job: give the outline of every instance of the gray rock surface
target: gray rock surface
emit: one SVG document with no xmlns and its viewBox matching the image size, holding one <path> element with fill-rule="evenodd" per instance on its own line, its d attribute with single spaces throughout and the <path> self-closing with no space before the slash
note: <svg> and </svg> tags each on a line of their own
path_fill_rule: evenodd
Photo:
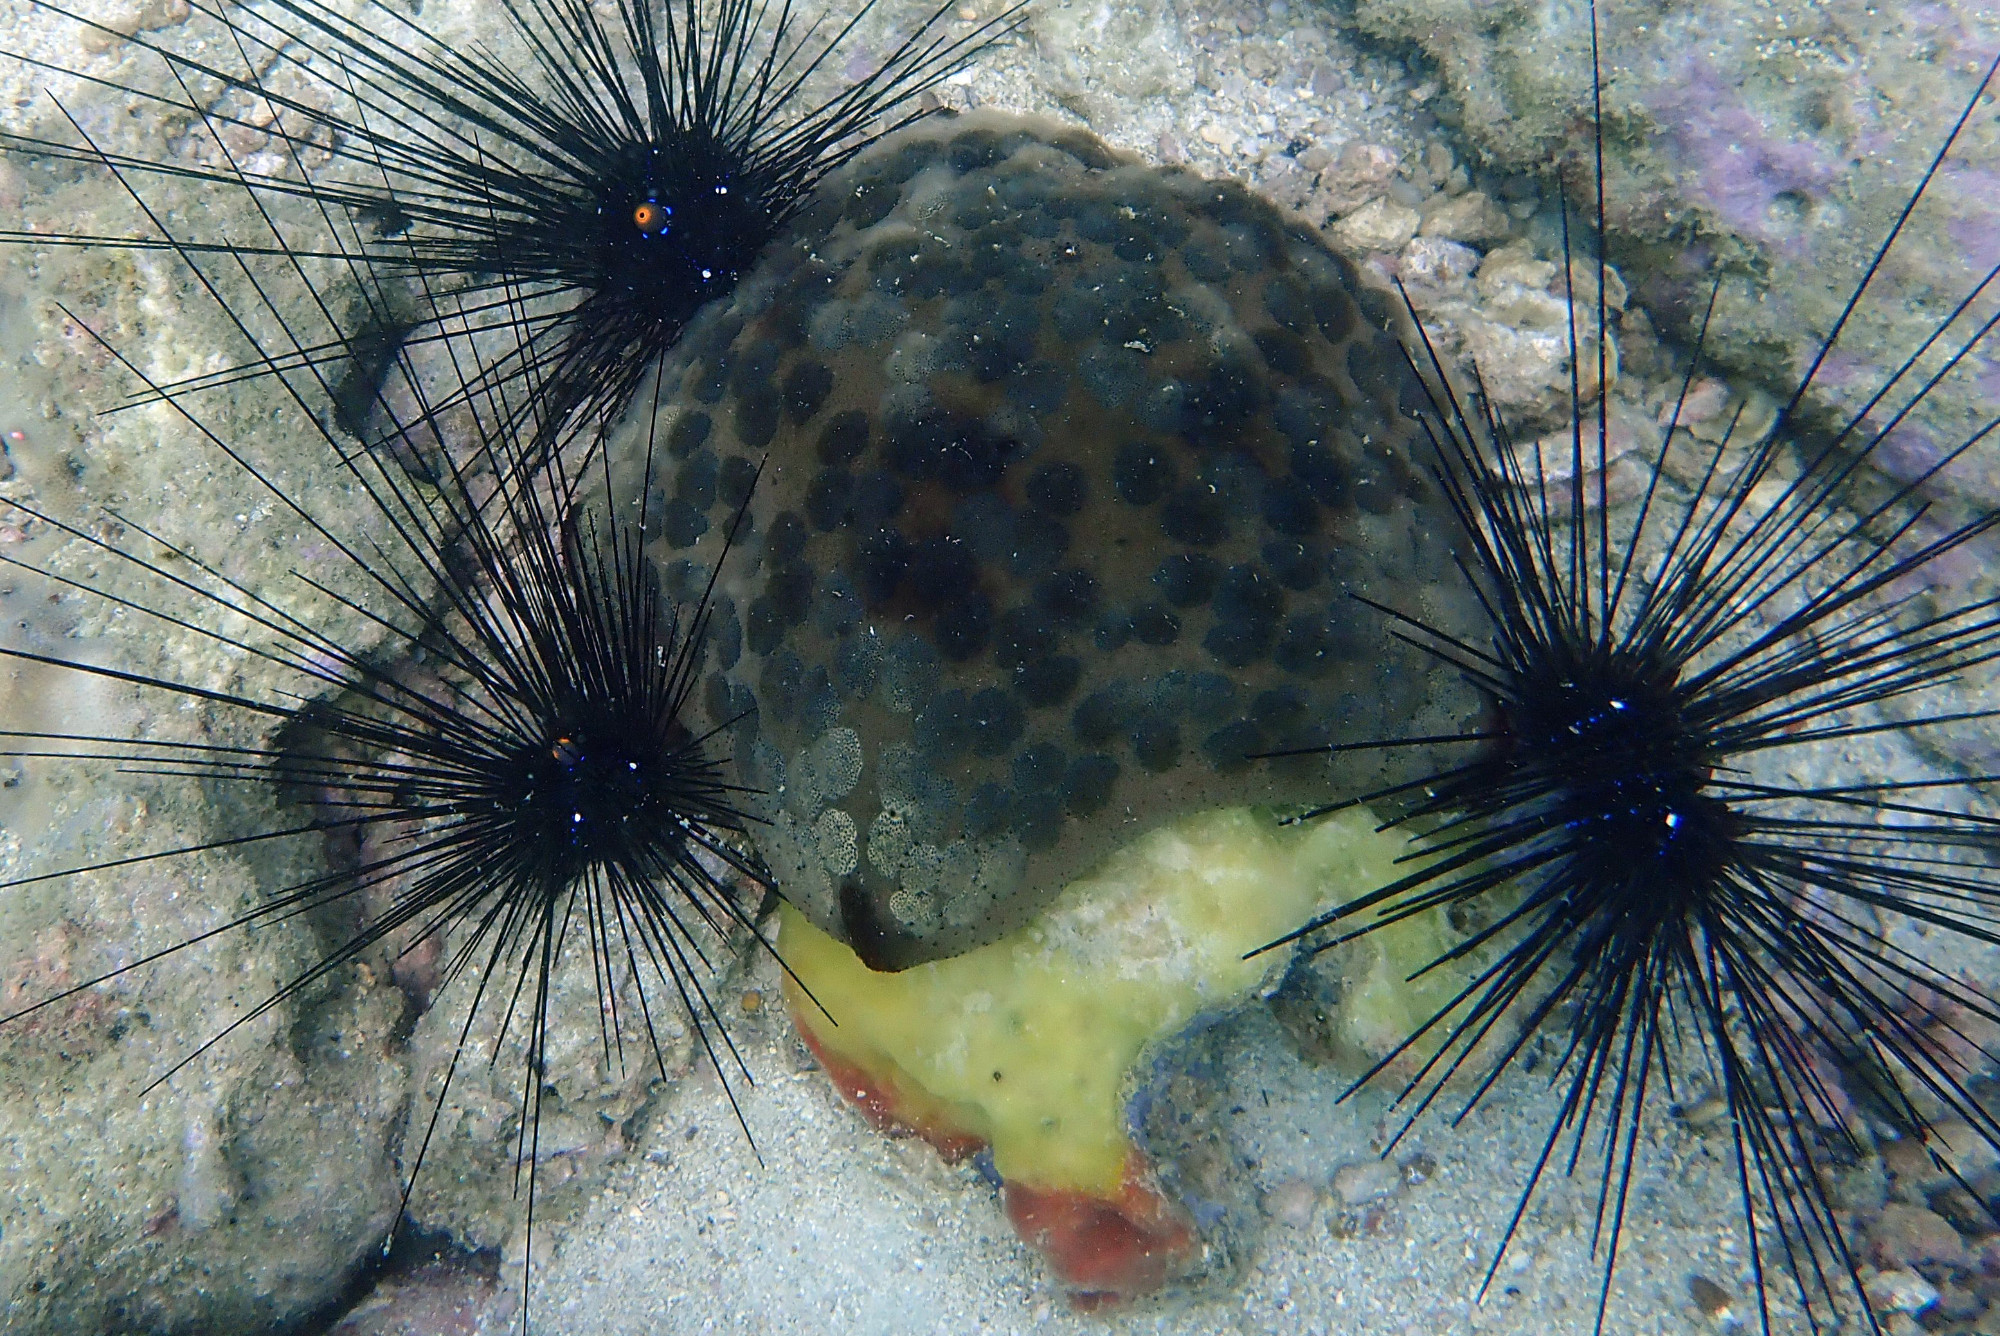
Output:
<svg viewBox="0 0 2000 1336">
<path fill-rule="evenodd" d="M 1694 7 L 1639 0 L 1600 9 L 1608 205 L 1617 263 L 1642 276 L 1636 295 L 1684 338 L 1695 332 L 1711 283 L 1722 284 L 1706 347 L 1717 365 L 1782 395 L 1798 382 L 2000 44 L 1992 10 L 1969 4 L 1879 6 L 1856 0 L 1804 7 L 1717 0 Z M 1435 107 L 1492 168 L 1563 183 L 1580 216 L 1590 208 L 1590 57 L 1586 7 L 1442 0 L 1372 0 L 1352 12 L 1361 30 L 1422 51 L 1443 85 Z M 1806 407 L 1835 422 L 1861 410 L 1877 387 L 2000 258 L 1992 201 L 2000 195 L 2000 142 L 1986 97 L 1816 381 Z M 2000 350 L 1988 339 L 1898 432 L 1874 463 L 1894 479 L 1911 481 L 2000 411 Z M 2000 500 L 2000 454 L 1985 449 L 1932 482 L 1931 490 L 1977 508 Z M 1887 428 L 1899 403 L 1995 310 L 1991 293 L 1869 420 Z"/>
</svg>

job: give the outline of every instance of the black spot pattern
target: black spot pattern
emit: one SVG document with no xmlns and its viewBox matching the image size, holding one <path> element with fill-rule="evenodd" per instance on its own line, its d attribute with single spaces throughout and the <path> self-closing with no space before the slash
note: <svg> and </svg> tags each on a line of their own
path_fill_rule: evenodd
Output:
<svg viewBox="0 0 2000 1336">
<path fill-rule="evenodd" d="M 1085 134 L 982 113 L 917 130 L 853 162 L 805 215 L 814 230 L 774 247 L 732 303 L 704 316 L 664 373 L 674 416 L 655 466 L 659 541 L 704 558 L 765 466 L 718 591 L 732 600 L 704 699 L 730 715 L 739 768 L 765 808 L 759 847 L 805 911 L 838 931 L 836 879 L 866 900 L 912 962 L 989 940 L 1125 839 L 1177 813 L 1231 803 L 1312 803 L 1378 784 L 1417 757 L 1357 758 L 1342 785 L 1322 756 L 1275 764 L 1251 759 L 1259 750 L 1395 735 L 1416 709 L 1473 710 L 1351 594 L 1391 604 L 1450 570 L 1450 514 L 1431 491 L 1407 409 L 1422 393 L 1386 330 L 1395 306 L 1313 238 L 1241 188 L 1128 162 Z M 862 765 L 838 793 L 815 756 L 829 729 L 853 729 Z M 851 872 L 829 873 L 819 844 L 831 808 L 852 820 Z M 926 911 L 898 891 L 916 867 L 947 868 Z M 646 458 L 636 424 L 612 455 L 626 469 Z"/>
</svg>

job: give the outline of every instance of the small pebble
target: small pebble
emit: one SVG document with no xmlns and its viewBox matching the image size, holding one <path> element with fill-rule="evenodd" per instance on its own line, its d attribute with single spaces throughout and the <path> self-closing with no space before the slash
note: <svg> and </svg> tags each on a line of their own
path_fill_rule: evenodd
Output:
<svg viewBox="0 0 2000 1336">
<path fill-rule="evenodd" d="M 1264 1211 L 1268 1216 L 1294 1228 L 1305 1228 L 1310 1224 L 1317 1202 L 1318 1193 L 1312 1184 L 1302 1179 L 1289 1179 L 1264 1194 L 1261 1204 Z"/>
<path fill-rule="evenodd" d="M 1886 1269 L 1925 1264 L 1962 1268 L 1968 1261 L 1964 1242 L 1946 1219 L 1927 1208 L 1891 1201 L 1867 1232 L 1868 1251 L 1872 1261 Z"/>
<path fill-rule="evenodd" d="M 1415 1151 L 1401 1158 L 1397 1163 L 1404 1186 L 1418 1186 L 1428 1181 L 1437 1174 L 1439 1166 L 1434 1157 L 1425 1151 Z"/>
<path fill-rule="evenodd" d="M 1695 1131 L 1705 1131 L 1723 1125 L 1729 1114 L 1727 1102 L 1720 1094 L 1709 1092 L 1685 1105 L 1676 1107 L 1674 1113 L 1682 1122 Z"/>
<path fill-rule="evenodd" d="M 1702 1275 L 1694 1274 L 1688 1278 L 1689 1295 L 1705 1317 L 1726 1333 L 1741 1330 L 1741 1322 L 1734 1312 L 1733 1299 L 1729 1291 Z"/>
<path fill-rule="evenodd" d="M 1478 271 L 1478 285 L 1482 299 L 1491 302 L 1513 295 L 1519 289 L 1545 293 L 1558 270 L 1553 263 L 1537 258 L 1531 244 L 1524 240 L 1497 248 L 1487 253 Z"/>
<path fill-rule="evenodd" d="M 1340 248 L 1351 253 L 1399 250 L 1414 237 L 1422 220 L 1419 211 L 1395 203 L 1385 197 L 1377 197 L 1339 220 L 1330 230 L 1333 241 Z"/>
<path fill-rule="evenodd" d="M 1442 200 L 1427 210 L 1420 228 L 1424 236 L 1459 242 L 1489 241 L 1505 237 L 1511 230 L 1511 218 L 1481 191 L 1470 191 L 1462 195 Z"/>
<path fill-rule="evenodd" d="M 1357 1209 L 1334 1210 L 1328 1214 L 1327 1229 L 1330 1237 L 1343 1240 L 1381 1234 L 1390 1214 L 1386 1203 L 1376 1202 Z"/>
<path fill-rule="evenodd" d="M 1400 164 L 1400 157 L 1393 149 L 1373 144 L 1349 144 L 1331 167 L 1322 171 L 1320 182 L 1321 202 L 1326 211 L 1337 216 L 1355 211 L 1371 200 L 1383 194 Z"/>
<path fill-rule="evenodd" d="M 1896 1269 L 1881 1272 L 1866 1282 L 1868 1298 L 1881 1310 L 1891 1313 L 1917 1314 L 1927 1310 L 1939 1299 L 1937 1288 L 1922 1276 L 1911 1270 Z"/>
<path fill-rule="evenodd" d="M 1671 422 L 1684 427 L 1700 422 L 1706 422 L 1718 416 L 1727 404 L 1729 396 L 1728 387 L 1721 382 L 1710 378 L 1702 377 L 1692 381 L 1684 394 L 1677 393 L 1665 401 L 1659 411 L 1658 420 L 1663 427 Z"/>
<path fill-rule="evenodd" d="M 1398 260 L 1398 272 L 1406 285 L 1417 284 L 1440 288 L 1450 288 L 1465 281 L 1480 264 L 1479 252 L 1456 242 L 1432 236 L 1418 236 L 1404 247 Z"/>
<path fill-rule="evenodd" d="M 1352 1207 L 1389 1196 L 1400 1187 L 1400 1172 L 1397 1167 L 1382 1159 L 1369 1159 L 1344 1165 L 1334 1172 L 1331 1182 L 1332 1190 L 1343 1204 Z"/>
</svg>

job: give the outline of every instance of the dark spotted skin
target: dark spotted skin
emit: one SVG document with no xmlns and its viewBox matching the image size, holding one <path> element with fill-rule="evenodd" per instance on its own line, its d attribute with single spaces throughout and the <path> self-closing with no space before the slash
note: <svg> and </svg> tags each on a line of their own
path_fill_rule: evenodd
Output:
<svg viewBox="0 0 2000 1336">
<path fill-rule="evenodd" d="M 838 175 L 732 301 L 700 319 L 667 366 L 658 419 L 649 404 L 613 438 L 614 495 L 637 496 L 636 471 L 652 460 L 645 511 L 652 551 L 682 594 L 698 593 L 720 536 L 764 461 L 738 545 L 722 575 L 705 705 L 711 721 L 728 726 L 743 783 L 762 790 L 760 845 L 789 895 L 826 928 L 862 940 L 875 964 L 897 968 L 997 937 L 1120 843 L 1173 815 L 1227 804 L 1315 804 L 1392 780 L 1421 762 L 1405 752 L 1253 761 L 1272 748 L 1446 731 L 1477 704 L 1354 595 L 1471 627 L 1471 609 L 1441 605 L 1454 525 L 1423 465 L 1429 451 L 1410 416 L 1423 393 L 1391 336 L 1397 306 L 1301 225 L 1238 186 L 1134 163 L 1077 130 L 979 114 L 894 139 Z"/>
</svg>

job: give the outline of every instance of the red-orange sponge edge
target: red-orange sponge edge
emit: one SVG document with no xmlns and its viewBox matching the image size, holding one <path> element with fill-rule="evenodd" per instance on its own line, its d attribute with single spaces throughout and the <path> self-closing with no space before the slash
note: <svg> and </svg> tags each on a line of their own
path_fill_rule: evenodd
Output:
<svg viewBox="0 0 2000 1336">
<path fill-rule="evenodd" d="M 1078 1308 L 1090 1309 L 1147 1295 L 1190 1270 L 1200 1257 L 1201 1244 L 1187 1211 L 1160 1191 L 1148 1159 L 1136 1148 L 1127 1155 L 1119 1188 L 1109 1198 L 1071 1189 L 1045 1189 L 1019 1181 L 1003 1183 L 1003 1205 L 1019 1236 L 1046 1258 Z M 986 1146 L 984 1139 L 953 1126 L 937 1109 L 914 1109 L 896 1095 L 894 1079 L 879 1078 L 859 1065 L 828 1053 L 807 1019 L 794 1010 L 797 1029 L 838 1090 L 880 1132 L 922 1137 L 948 1162 L 958 1163 Z"/>
</svg>

